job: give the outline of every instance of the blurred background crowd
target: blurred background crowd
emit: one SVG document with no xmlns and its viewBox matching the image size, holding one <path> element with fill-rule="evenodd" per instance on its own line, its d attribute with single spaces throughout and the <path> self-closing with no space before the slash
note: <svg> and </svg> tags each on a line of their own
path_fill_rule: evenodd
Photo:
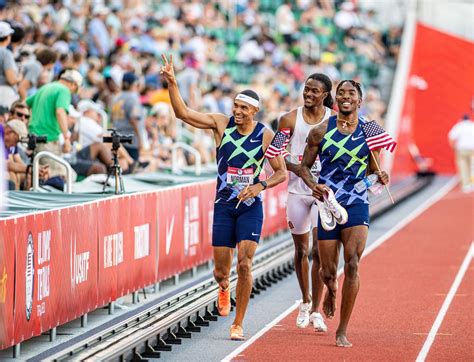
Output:
<svg viewBox="0 0 474 362">
<path fill-rule="evenodd" d="M 119 161 L 125 173 L 152 171 L 171 168 L 171 150 L 182 142 L 199 150 L 204 163 L 213 163 L 215 155 L 215 147 L 211 133 L 185 126 L 172 112 L 166 86 L 160 79 L 161 54 L 173 54 L 179 86 L 184 100 L 191 108 L 205 112 L 219 112 L 230 115 L 235 94 L 246 87 L 256 90 L 262 99 L 258 120 L 275 128 L 280 115 L 302 103 L 302 87 L 306 78 L 314 72 L 326 73 L 336 85 L 341 79 L 354 79 L 363 84 L 364 101 L 360 114 L 383 123 L 400 44 L 401 28 L 382 24 L 375 9 L 361 7 L 357 1 L 321 0 L 232 0 L 228 1 L 184 0 L 155 1 L 147 0 L 0 0 L 0 135 L 4 140 L 11 188 L 27 188 L 29 181 L 26 176 L 30 151 L 19 144 L 30 134 L 47 135 L 47 141 L 36 140 L 36 151 L 48 150 L 68 160 L 80 178 L 96 173 L 106 173 L 111 157 L 110 145 L 101 141 L 112 127 L 122 134 L 134 134 L 133 142 L 119 149 Z M 41 166 L 40 177 L 45 181 L 62 175 L 62 169 L 50 164 Z M 177 161 L 182 165 L 190 165 L 195 161 L 192 155 L 180 148 Z"/>
</svg>

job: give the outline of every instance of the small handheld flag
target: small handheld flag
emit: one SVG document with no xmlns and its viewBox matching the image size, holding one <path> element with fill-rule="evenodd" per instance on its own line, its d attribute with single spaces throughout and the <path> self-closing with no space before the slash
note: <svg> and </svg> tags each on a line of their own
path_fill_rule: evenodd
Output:
<svg viewBox="0 0 474 362">
<path fill-rule="evenodd" d="M 286 149 L 290 139 L 290 128 L 284 128 L 276 133 L 271 143 L 265 153 L 265 158 L 272 159 L 282 154 L 283 150 Z"/>
<path fill-rule="evenodd" d="M 390 152 L 393 152 L 397 144 L 397 143 L 378 123 L 374 120 L 361 125 L 368 147 L 372 151 L 379 149 L 384 148 Z"/>
</svg>

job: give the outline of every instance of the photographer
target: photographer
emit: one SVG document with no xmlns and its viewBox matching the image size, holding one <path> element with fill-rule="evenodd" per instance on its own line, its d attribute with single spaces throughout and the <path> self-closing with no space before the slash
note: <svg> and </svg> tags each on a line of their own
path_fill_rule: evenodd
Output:
<svg viewBox="0 0 474 362">
<path fill-rule="evenodd" d="M 43 86 L 32 96 L 27 98 L 26 103 L 31 109 L 32 113 L 29 125 L 29 132 L 47 136 L 47 143 L 38 145 L 36 152 L 47 150 L 58 156 L 62 156 L 62 152 L 67 153 L 71 152 L 71 136 L 68 130 L 67 119 L 67 111 L 71 102 L 71 96 L 78 91 L 82 84 L 83 79 L 81 75 L 77 70 L 71 69 L 66 69 L 60 75 L 58 81 Z M 50 165 L 50 176 L 65 176 L 65 171 L 64 167 L 54 161 L 48 160 L 43 161 Z M 61 134 L 63 135 L 64 143 L 61 148 L 60 139 Z"/>
<path fill-rule="evenodd" d="M 5 157 L 7 161 L 7 169 L 10 181 L 15 184 L 15 189 L 19 190 L 24 183 L 28 167 L 24 160 L 25 157 L 27 157 L 26 152 L 19 147 L 19 143 L 28 138 L 28 132 L 26 126 L 22 121 L 15 119 L 8 121 L 5 125 L 3 138 L 5 149 Z M 49 177 L 48 165 L 41 165 L 39 171 L 40 180 L 47 180 Z M 31 174 L 28 174 L 26 190 L 28 190 L 31 186 Z"/>
</svg>

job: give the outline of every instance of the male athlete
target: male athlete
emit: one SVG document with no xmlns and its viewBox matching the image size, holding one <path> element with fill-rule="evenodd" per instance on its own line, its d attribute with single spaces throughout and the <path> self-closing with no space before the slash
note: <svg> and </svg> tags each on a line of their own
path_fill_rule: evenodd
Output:
<svg viewBox="0 0 474 362">
<path fill-rule="evenodd" d="M 359 83 L 352 80 L 343 80 L 338 85 L 336 91 L 336 101 L 339 110 L 338 114 L 312 129 L 308 138 L 308 144 L 304 152 L 300 174 L 306 184 L 311 188 L 320 208 L 318 227 L 318 242 L 321 265 L 320 275 L 327 288 L 323 303 L 323 310 L 328 319 L 334 318 L 336 308 L 337 272 L 340 242 L 344 248 L 344 277 L 339 325 L 336 332 L 336 345 L 342 347 L 351 347 L 352 345 L 347 338 L 347 327 L 359 288 L 359 278 L 358 271 L 359 263 L 368 236 L 369 210 L 367 191 L 356 192 L 354 185 L 365 177 L 367 173 L 376 173 L 381 184 L 388 184 L 389 178 L 385 171 L 378 171 L 374 157 L 379 161 L 379 150 L 370 153 L 361 126 L 366 121 L 357 115 L 362 99 L 362 91 Z M 315 182 L 310 170 L 319 154 L 321 169 L 318 183 Z M 334 221 L 338 221 L 338 226 Z"/>
<path fill-rule="evenodd" d="M 300 170 L 299 166 L 307 141 L 308 134 L 312 128 L 323 122 L 336 112 L 331 110 L 333 103 L 331 95 L 332 82 L 326 75 L 319 73 L 314 73 L 307 78 L 303 92 L 304 105 L 285 114 L 280 118 L 279 129 L 289 128 L 291 137 L 289 144 L 289 151 L 291 155 L 285 158 L 286 167 L 290 171 L 288 189 L 287 212 L 288 224 L 293 237 L 295 248 L 294 262 L 299 285 L 302 293 L 302 301 L 300 305 L 296 323 L 299 328 L 306 328 L 311 321 L 315 330 L 326 332 L 327 327 L 319 310 L 319 306 L 324 286 L 319 275 L 320 264 L 317 241 L 317 231 L 318 209 L 311 191 L 299 176 Z M 308 273 L 309 267 L 309 236 L 311 230 L 313 242 L 312 251 L 313 262 L 311 270 L 312 295 L 309 291 Z M 317 160 L 310 170 L 316 182 L 320 171 L 320 164 Z"/>
<path fill-rule="evenodd" d="M 273 138 L 273 132 L 252 119 L 259 110 L 259 97 L 253 90 L 245 90 L 236 96 L 233 106 L 233 116 L 229 118 L 223 114 L 207 114 L 188 109 L 180 94 L 173 69 L 172 56 L 169 61 L 162 55 L 164 65 L 161 69 L 160 73 L 168 83 L 171 103 L 177 118 L 197 128 L 212 129 L 217 147 L 218 176 L 213 225 L 214 268 L 214 276 L 219 285 L 218 300 L 217 304 L 220 315 L 227 316 L 230 311 L 230 297 L 229 278 L 234 249 L 237 245 L 237 270 L 238 278 L 236 292 L 236 315 L 230 331 L 231 340 L 244 340 L 242 324 L 252 289 L 252 277 L 251 272 L 252 262 L 260 237 L 263 220 L 263 212 L 260 192 L 286 180 L 286 168 L 281 155 L 268 160 L 274 171 L 273 175 L 265 181 L 260 181 L 259 177 L 265 153 Z M 255 197 L 255 202 L 248 205 L 245 201 Z M 237 208 L 239 200 L 243 201 Z"/>
</svg>

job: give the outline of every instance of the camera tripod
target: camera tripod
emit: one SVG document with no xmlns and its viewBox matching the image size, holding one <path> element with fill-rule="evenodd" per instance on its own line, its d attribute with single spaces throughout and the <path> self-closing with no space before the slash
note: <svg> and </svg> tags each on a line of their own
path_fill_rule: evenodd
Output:
<svg viewBox="0 0 474 362">
<path fill-rule="evenodd" d="M 112 149 L 113 159 L 113 164 L 110 166 L 106 180 L 103 187 L 104 194 L 108 184 L 108 181 L 110 177 L 114 177 L 115 179 L 115 193 L 116 195 L 120 194 L 125 193 L 125 190 L 123 182 L 122 171 L 121 167 L 118 161 L 118 153 L 117 155 L 118 148 L 113 147 Z"/>
</svg>

